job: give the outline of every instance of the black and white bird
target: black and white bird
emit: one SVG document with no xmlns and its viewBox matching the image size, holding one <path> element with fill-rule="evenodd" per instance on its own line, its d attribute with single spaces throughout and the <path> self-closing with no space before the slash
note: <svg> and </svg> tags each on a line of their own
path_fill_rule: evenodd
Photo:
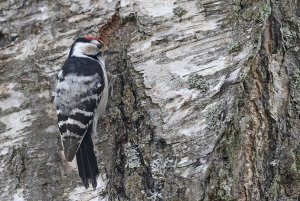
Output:
<svg viewBox="0 0 300 201">
<path fill-rule="evenodd" d="M 100 116 L 105 112 L 108 96 L 108 82 L 103 53 L 103 44 L 93 37 L 82 37 L 76 39 L 72 45 L 67 59 L 62 68 L 58 73 L 54 102 L 57 110 L 58 121 L 58 125 L 61 136 L 62 143 L 66 160 L 70 162 L 76 157 L 79 174 L 85 187 L 88 188 L 90 179 L 95 190 L 99 171 L 94 150 L 93 138 L 97 135 L 96 131 L 99 114 Z"/>
</svg>

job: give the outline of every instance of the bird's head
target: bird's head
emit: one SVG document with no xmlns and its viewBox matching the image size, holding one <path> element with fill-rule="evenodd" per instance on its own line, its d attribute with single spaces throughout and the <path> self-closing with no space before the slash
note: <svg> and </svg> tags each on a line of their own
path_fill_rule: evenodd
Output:
<svg viewBox="0 0 300 201">
<path fill-rule="evenodd" d="M 98 59 L 98 57 L 105 59 L 106 56 L 114 54 L 119 53 L 118 51 L 110 50 L 108 49 L 106 45 L 104 45 L 105 43 L 98 39 L 94 37 L 87 36 L 85 37 L 81 37 L 76 39 L 72 45 L 71 48 L 69 56 L 82 57 L 91 57 L 95 59 Z"/>
<path fill-rule="evenodd" d="M 70 52 L 70 56 L 85 57 L 87 56 L 92 57 L 96 57 L 104 51 L 104 47 L 103 43 L 96 38 L 88 36 L 84 37 L 81 37 L 76 39 L 72 45 L 71 48 Z"/>
</svg>

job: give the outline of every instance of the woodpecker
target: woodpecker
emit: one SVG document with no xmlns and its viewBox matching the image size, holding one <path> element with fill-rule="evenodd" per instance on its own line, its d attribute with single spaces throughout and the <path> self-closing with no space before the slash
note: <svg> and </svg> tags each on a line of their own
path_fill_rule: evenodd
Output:
<svg viewBox="0 0 300 201">
<path fill-rule="evenodd" d="M 57 76 L 57 81 L 54 102 L 56 107 L 58 120 L 58 127 L 61 135 L 61 139 L 64 151 L 65 158 L 69 163 L 76 157 L 79 175 L 85 188 L 89 187 L 90 180 L 94 189 L 97 187 L 97 179 L 99 171 L 94 150 L 93 138 L 97 135 L 96 131 L 99 115 L 105 113 L 108 96 L 108 81 L 105 66 L 105 61 L 103 44 L 95 38 L 91 37 L 81 37 L 76 39 L 72 45 L 68 56 Z"/>
</svg>

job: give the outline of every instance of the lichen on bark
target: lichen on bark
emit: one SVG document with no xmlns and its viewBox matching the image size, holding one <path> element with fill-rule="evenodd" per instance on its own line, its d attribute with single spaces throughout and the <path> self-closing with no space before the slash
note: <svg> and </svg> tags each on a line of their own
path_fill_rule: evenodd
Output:
<svg viewBox="0 0 300 201">
<path fill-rule="evenodd" d="M 43 1 L 21 1 L 13 0 L 0 2 L 0 25 L 0 66 L 0 133 L 0 198 L 6 200 L 179 200 L 298 200 L 300 189 L 299 102 L 300 98 L 299 43 L 299 4 L 294 1 L 246 1 L 242 0 L 230 1 L 193 0 L 189 1 L 168 0 L 164 1 L 140 1 L 136 0 L 120 1 L 77 1 L 61 0 L 54 3 Z M 65 60 L 69 47 L 75 38 L 84 35 L 100 36 L 111 49 L 119 50 L 119 54 L 107 59 L 110 84 L 110 97 L 106 116 L 99 120 L 99 134 L 95 147 L 100 169 L 99 186 L 95 191 L 83 189 L 76 171 L 71 171 L 61 156 L 61 148 L 52 99 L 52 93 L 56 73 Z"/>
</svg>

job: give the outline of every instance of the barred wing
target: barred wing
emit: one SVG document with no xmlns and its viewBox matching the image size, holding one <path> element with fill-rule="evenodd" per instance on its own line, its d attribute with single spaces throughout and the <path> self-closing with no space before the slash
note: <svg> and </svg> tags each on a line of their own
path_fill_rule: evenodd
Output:
<svg viewBox="0 0 300 201">
<path fill-rule="evenodd" d="M 57 84 L 56 96 L 55 97 L 55 102 L 57 109 L 58 120 L 58 124 L 64 150 L 65 156 L 68 161 L 72 161 L 86 133 L 93 123 L 93 119 L 98 105 L 101 98 L 102 93 L 104 86 L 103 80 L 97 72 L 93 75 L 89 76 L 80 76 L 72 74 L 69 74 L 64 77 L 61 77 Z"/>
</svg>

